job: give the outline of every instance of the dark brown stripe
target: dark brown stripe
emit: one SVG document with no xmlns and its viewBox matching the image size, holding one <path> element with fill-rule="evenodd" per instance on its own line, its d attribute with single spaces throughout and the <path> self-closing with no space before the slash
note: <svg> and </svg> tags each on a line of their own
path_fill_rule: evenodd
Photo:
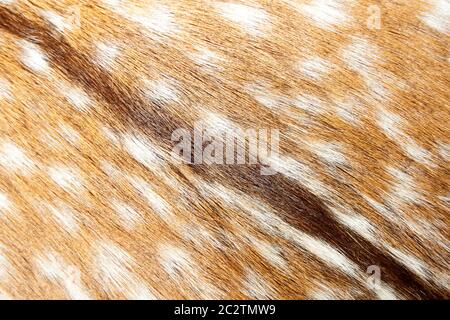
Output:
<svg viewBox="0 0 450 320">
<path fill-rule="evenodd" d="M 226 184 L 263 200 L 276 210 L 283 215 L 284 220 L 297 228 L 322 239 L 333 245 L 359 266 L 364 273 L 370 265 L 378 265 L 381 270 L 382 281 L 389 284 L 407 297 L 419 299 L 439 299 L 448 298 L 448 293 L 439 290 L 429 285 L 390 256 L 351 230 L 339 224 L 320 199 L 298 184 L 279 174 L 271 176 L 259 176 L 259 167 L 242 166 L 233 168 L 233 166 L 221 166 L 216 170 L 211 170 L 207 167 L 201 166 L 193 166 L 193 170 L 209 181 L 224 181 Z"/>
<path fill-rule="evenodd" d="M 271 176 L 262 176 L 258 166 L 208 166 L 196 165 L 191 167 L 193 171 L 209 181 L 217 181 L 263 200 L 280 213 L 287 222 L 301 230 L 321 238 L 330 243 L 344 253 L 365 271 L 369 265 L 379 265 L 382 269 L 383 280 L 407 296 L 415 298 L 447 298 L 448 294 L 440 291 L 429 285 L 389 256 L 355 233 L 343 227 L 335 220 L 322 201 L 297 183 L 279 174 Z M 176 128 L 190 128 L 191 126 L 170 114 L 159 105 L 148 101 L 136 90 L 124 86 L 110 75 L 91 63 L 89 58 L 81 52 L 76 51 L 62 38 L 57 39 L 47 26 L 29 21 L 21 15 L 6 8 L 0 7 L 0 26 L 11 33 L 39 44 L 47 53 L 54 67 L 59 69 L 70 79 L 82 86 L 91 94 L 106 102 L 110 111 L 128 126 L 140 129 L 168 149 L 172 147 L 171 134 Z"/>
</svg>

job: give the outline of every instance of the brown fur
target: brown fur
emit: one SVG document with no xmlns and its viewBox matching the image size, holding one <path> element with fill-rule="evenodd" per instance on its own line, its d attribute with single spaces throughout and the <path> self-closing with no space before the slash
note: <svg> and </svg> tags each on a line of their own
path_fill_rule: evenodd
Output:
<svg viewBox="0 0 450 320">
<path fill-rule="evenodd" d="M 328 298 L 384 298 L 388 297 L 367 287 L 367 268 L 372 265 L 381 267 L 382 288 L 397 298 L 448 298 L 448 197 L 449 193 L 448 156 L 442 150 L 449 142 L 448 35 L 426 25 L 419 17 L 433 9 L 427 1 L 375 1 L 381 11 L 382 28 L 374 30 L 367 27 L 369 1 L 356 1 L 344 8 L 349 20 L 327 30 L 294 8 L 314 1 L 234 1 L 262 10 L 271 18 L 263 35 L 253 36 L 219 14 L 212 1 L 124 1 L 131 15 L 144 8 L 169 7 L 178 32 L 165 35 L 147 30 L 103 2 L 35 0 L 0 6 L 0 76 L 11 88 L 11 98 L 1 99 L 0 142 L 14 142 L 33 164 L 20 171 L 0 164 L 0 192 L 7 195 L 9 204 L 0 217 L 0 294 L 13 298 L 208 298 L 268 298 L 283 299 Z M 279 174 L 265 176 L 260 174 L 260 165 L 215 165 L 177 164 L 170 161 L 171 133 L 178 128 L 194 129 L 194 122 L 215 114 L 242 128 L 276 128 L 281 131 L 280 151 L 288 160 Z M 301 245 L 302 233 L 324 243 L 355 265 L 354 274 Z M 71 5 L 79 5 L 81 27 L 60 32 L 41 13 L 48 9 L 62 16 Z M 153 148 L 162 162 L 151 167 L 142 163 L 126 149 L 128 136 L 136 136 Z M 48 72 L 33 72 L 21 56 L 24 40 L 40 49 L 48 62 Z M 307 77 L 298 70 L 298 63 L 317 56 L 329 62 L 330 69 L 321 78 Z M 167 100 L 149 97 L 146 81 L 163 80 L 174 86 L 178 98 Z M 362 38 L 373 50 L 362 53 L 370 64 L 366 75 L 345 60 Z M 120 52 L 110 67 L 99 66 L 96 47 L 99 42 L 115 43 Z M 171 214 L 161 216 L 135 184 L 142 179 L 167 205 Z M 83 91 L 90 99 L 89 110 L 77 110 L 60 88 L 60 84 Z M 64 188 L 53 181 L 51 173 L 54 168 L 72 168 L 81 184 Z M 115 205 L 117 200 L 130 206 L 139 214 L 139 222 L 131 229 L 122 224 Z M 221 57 L 208 67 L 194 61 L 199 47 L 206 47 Z M 78 230 L 70 234 L 54 210 L 72 212 Z M 322 106 L 322 112 L 297 104 L 299 95 L 314 96 Z M 368 221 L 373 228 L 364 233 L 343 223 L 349 221 Z M 349 99 L 355 102 L 348 121 L 338 110 Z M 392 133 L 383 128 L 382 119 L 397 119 Z M 275 108 L 264 106 L 261 95 L 276 104 Z M 60 126 L 76 131 L 75 141 Z"/>
</svg>

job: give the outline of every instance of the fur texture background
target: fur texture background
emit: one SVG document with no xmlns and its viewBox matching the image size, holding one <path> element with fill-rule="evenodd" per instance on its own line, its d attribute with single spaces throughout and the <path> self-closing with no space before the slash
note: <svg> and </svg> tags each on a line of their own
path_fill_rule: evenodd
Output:
<svg viewBox="0 0 450 320">
<path fill-rule="evenodd" d="M 449 79 L 449 2 L 445 0 L 346 0 L 220 0 L 103 0 L 0 0 L 0 295 L 5 298 L 52 299 L 252 298 L 295 299 L 420 299 L 449 297 Z M 258 165 L 192 165 L 173 162 L 171 133 L 180 127 L 192 130 L 197 120 L 218 131 L 230 128 L 274 128 L 280 131 L 280 158 L 273 164 L 278 174 L 261 176 Z M 368 270 L 373 267 L 381 272 L 376 280 Z"/>
</svg>

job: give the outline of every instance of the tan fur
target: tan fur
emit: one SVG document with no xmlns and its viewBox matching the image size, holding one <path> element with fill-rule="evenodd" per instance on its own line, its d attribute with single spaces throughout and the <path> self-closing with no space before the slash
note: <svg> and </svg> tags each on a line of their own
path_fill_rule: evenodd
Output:
<svg viewBox="0 0 450 320">
<path fill-rule="evenodd" d="M 0 294 L 6 298 L 50 299 L 67 298 L 119 299 L 154 298 L 308 299 L 315 298 L 448 298 L 449 194 L 449 67 L 448 32 L 431 27 L 423 17 L 434 14 L 437 1 L 328 1 L 338 5 L 337 23 L 325 27 L 310 17 L 303 5 L 312 5 L 321 1 L 202 1 L 198 0 L 132 1 L 81 1 L 19 0 L 0 5 L 0 193 L 0 266 Z M 259 184 L 258 170 L 251 171 L 251 181 L 233 169 L 172 163 L 170 133 L 178 127 L 190 128 L 200 119 L 216 127 L 221 120 L 243 128 L 277 128 L 280 132 L 281 172 Z M 248 29 L 221 14 L 217 2 L 243 4 L 267 15 Z M 73 6 L 80 9 L 80 26 L 58 31 L 43 12 L 50 11 L 64 18 Z M 41 52 L 48 66 L 42 71 L 32 70 L 22 52 L 27 45 Z M 320 246 L 309 236 L 326 245 L 355 269 L 349 272 L 335 259 L 318 254 Z M 366 269 L 371 265 L 381 265 L 381 287 L 370 289 Z M 381 29 L 370 28 L 370 5 L 381 9 Z M 157 155 L 152 162 L 141 161 L 131 150 L 135 145 Z M 143 15 L 150 19 L 155 11 L 154 29 L 147 29 L 133 17 Z M 404 277 L 373 258 L 382 256 L 409 275 Z M 310 73 L 311 60 L 326 62 L 325 72 Z M 155 84 L 168 86 L 173 94 L 165 98 L 155 94 Z M 117 54 L 108 65 L 100 50 L 114 47 Z M 18 147 L 24 155 L 8 157 L 5 145 Z M 337 230 L 338 237 L 313 209 L 317 207 Z M 71 90 L 77 90 L 85 103 L 77 107 Z M 121 209 L 134 217 L 130 223 L 121 218 Z M 305 211 L 297 210 L 303 198 Z M 165 24 L 165 13 L 172 23 Z"/>
</svg>

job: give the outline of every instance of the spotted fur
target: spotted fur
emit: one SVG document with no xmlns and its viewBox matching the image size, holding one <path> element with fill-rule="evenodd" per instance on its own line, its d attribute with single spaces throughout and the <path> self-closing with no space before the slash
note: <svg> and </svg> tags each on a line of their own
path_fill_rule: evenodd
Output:
<svg viewBox="0 0 450 320">
<path fill-rule="evenodd" d="M 0 297 L 18 299 L 223 299 L 414 299 L 449 298 L 449 97 L 449 2 L 445 0 L 350 1 L 336 0 L 26 0 L 1 0 L 0 9 Z M 199 120 L 216 131 L 232 128 L 274 128 L 280 131 L 280 156 L 269 160 L 277 174 L 261 175 L 261 165 L 217 165 L 179 163 L 172 155 L 172 133 L 181 127 L 191 131 Z M 380 281 L 373 287 L 369 270 L 375 266 L 380 270 Z"/>
</svg>

